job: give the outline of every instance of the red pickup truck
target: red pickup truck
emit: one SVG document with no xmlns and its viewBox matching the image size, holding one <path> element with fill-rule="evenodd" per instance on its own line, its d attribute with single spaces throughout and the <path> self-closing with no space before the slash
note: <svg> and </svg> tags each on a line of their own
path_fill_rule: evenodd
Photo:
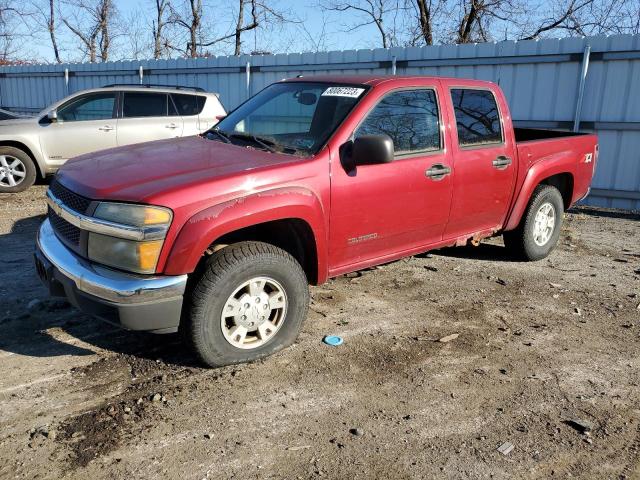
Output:
<svg viewBox="0 0 640 480">
<path fill-rule="evenodd" d="M 162 333 L 180 331 L 205 365 L 216 366 L 255 360 L 294 343 L 308 310 L 308 284 L 321 284 L 331 277 L 436 248 L 472 243 L 501 234 L 507 247 L 522 259 L 535 260 L 547 256 L 559 238 L 564 211 L 588 193 L 598 153 L 597 136 L 564 132 L 513 128 L 503 92 L 491 82 L 433 77 L 334 76 L 297 78 L 272 84 L 234 110 L 215 127 L 202 135 L 123 147 L 79 157 L 62 167 L 47 192 L 48 216 L 39 230 L 35 259 L 39 275 L 54 295 L 64 295 L 79 309 L 128 329 Z"/>
</svg>

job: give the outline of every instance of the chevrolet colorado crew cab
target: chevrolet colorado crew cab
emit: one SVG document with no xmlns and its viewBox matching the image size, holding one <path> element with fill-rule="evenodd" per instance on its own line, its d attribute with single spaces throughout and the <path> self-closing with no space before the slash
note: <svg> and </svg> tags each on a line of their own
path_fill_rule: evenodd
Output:
<svg viewBox="0 0 640 480">
<path fill-rule="evenodd" d="M 472 243 L 501 234 L 507 247 L 527 261 L 546 257 L 559 239 L 564 210 L 588 194 L 598 152 L 595 135 L 513 128 L 506 100 L 498 85 L 484 81 L 429 77 L 332 76 L 289 79 L 272 84 L 235 109 L 215 127 L 201 135 L 135 145 L 78 157 L 61 168 L 47 193 L 48 217 L 39 229 L 35 259 L 37 271 L 53 295 L 63 295 L 79 309 L 129 329 L 162 333 L 180 331 L 200 360 L 211 367 L 259 359 L 294 343 L 307 313 L 310 284 L 321 284 L 331 277 L 436 248 Z"/>
<path fill-rule="evenodd" d="M 226 113 L 216 93 L 207 93 L 196 87 L 175 87 L 144 85 L 109 85 L 105 87 L 77 92 L 49 106 L 34 117 L 23 117 L 9 118 L 0 121 L 0 193 L 13 193 L 23 191 L 32 185 L 37 178 L 52 174 L 70 158 L 83 154 L 130 144 L 199 134 L 212 127 Z"/>
</svg>

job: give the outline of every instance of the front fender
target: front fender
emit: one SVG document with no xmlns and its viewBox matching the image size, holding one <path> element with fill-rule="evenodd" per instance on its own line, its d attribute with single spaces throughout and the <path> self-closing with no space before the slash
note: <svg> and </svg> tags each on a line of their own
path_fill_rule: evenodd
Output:
<svg viewBox="0 0 640 480">
<path fill-rule="evenodd" d="M 528 170 L 521 187 L 516 197 L 507 221 L 503 230 L 508 231 L 517 228 L 524 213 L 535 188 L 544 180 L 555 175 L 562 174 L 570 174 L 573 178 L 576 167 L 576 161 L 575 156 L 564 152 L 560 154 L 551 155 L 540 160 L 531 166 Z"/>
<path fill-rule="evenodd" d="M 6 145 L 21 149 L 35 161 L 35 166 L 43 178 L 47 172 L 47 166 L 42 154 L 40 147 L 39 140 L 19 135 L 0 134 L 0 145 Z"/>
<path fill-rule="evenodd" d="M 327 237 L 324 210 L 318 197 L 308 189 L 299 187 L 283 187 L 252 194 L 215 205 L 196 214 L 183 225 L 174 242 L 165 265 L 164 273 L 168 275 L 179 275 L 193 272 L 205 251 L 221 236 L 243 228 L 275 220 L 296 219 L 305 221 L 313 232 L 317 253 L 318 282 L 322 283 L 327 277 Z"/>
</svg>

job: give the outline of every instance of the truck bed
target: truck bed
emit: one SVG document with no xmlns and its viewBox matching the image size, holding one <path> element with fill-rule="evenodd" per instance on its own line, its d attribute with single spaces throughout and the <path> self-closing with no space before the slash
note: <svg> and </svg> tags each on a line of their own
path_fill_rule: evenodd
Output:
<svg viewBox="0 0 640 480">
<path fill-rule="evenodd" d="M 543 129 L 525 128 L 518 128 L 514 128 L 516 142 L 522 142 L 533 141 L 566 137 L 588 135 L 585 133 L 568 131 Z"/>
</svg>

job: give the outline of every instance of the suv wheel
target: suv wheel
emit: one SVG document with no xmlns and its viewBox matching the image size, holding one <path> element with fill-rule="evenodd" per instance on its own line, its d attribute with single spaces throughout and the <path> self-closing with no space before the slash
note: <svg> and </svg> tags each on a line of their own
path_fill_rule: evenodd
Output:
<svg viewBox="0 0 640 480">
<path fill-rule="evenodd" d="M 247 362 L 262 358 L 276 352 L 293 343 L 297 337 L 307 313 L 309 298 L 308 282 L 304 271 L 295 259 L 285 251 L 272 245 L 259 242 L 241 242 L 224 248 L 215 253 L 208 259 L 203 271 L 192 288 L 181 330 L 185 339 L 202 362 L 211 367 Z"/>
<path fill-rule="evenodd" d="M 34 164 L 30 157 L 23 151 L 13 147 L 0 147 L 0 193 L 15 193 L 23 191 L 32 186 L 36 178 L 36 169 Z"/>
<path fill-rule="evenodd" d="M 546 257 L 556 245 L 561 231 L 564 209 L 563 199 L 557 188 L 549 185 L 539 185 L 534 191 L 526 211 L 520 224 L 515 230 L 503 233 L 504 244 L 519 258 L 532 261 L 541 259 Z"/>
</svg>

